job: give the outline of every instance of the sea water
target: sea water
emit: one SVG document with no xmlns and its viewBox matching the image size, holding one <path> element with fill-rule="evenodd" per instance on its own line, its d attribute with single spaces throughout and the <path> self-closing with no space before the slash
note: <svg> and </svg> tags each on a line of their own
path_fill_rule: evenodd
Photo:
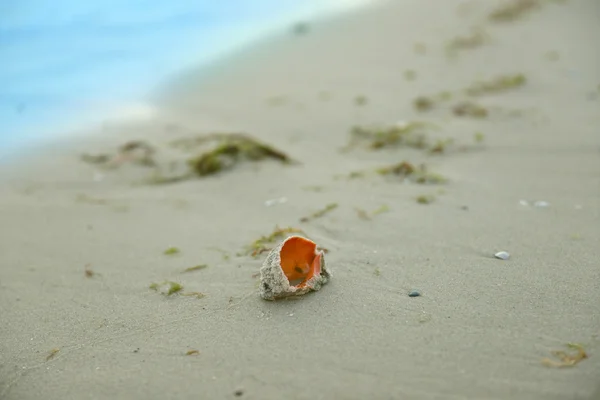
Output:
<svg viewBox="0 0 600 400">
<path fill-rule="evenodd" d="M 365 3 L 369 0 L 85 0 L 21 0 L 0 2 L 0 157 L 22 147 L 86 124 L 99 122 L 114 112 L 145 114 L 152 110 L 141 101 L 154 87 L 173 74 L 211 62 L 227 53 L 251 44 L 262 37 L 288 25 L 327 13 L 342 11 Z"/>
</svg>

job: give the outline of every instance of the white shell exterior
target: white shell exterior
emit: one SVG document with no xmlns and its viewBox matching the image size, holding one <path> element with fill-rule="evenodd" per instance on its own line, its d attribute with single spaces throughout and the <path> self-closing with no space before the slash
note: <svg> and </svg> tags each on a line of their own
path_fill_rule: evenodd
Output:
<svg viewBox="0 0 600 400">
<path fill-rule="evenodd" d="M 280 252 L 287 240 L 297 236 L 290 236 L 269 252 L 260 270 L 260 296 L 266 300 L 274 300 L 285 297 L 302 295 L 308 292 L 320 290 L 322 286 L 328 282 L 331 277 L 330 273 L 326 268 L 323 251 L 316 252 L 321 255 L 321 274 L 313 276 L 304 287 L 300 288 L 291 285 L 281 267 L 281 263 Z"/>
</svg>

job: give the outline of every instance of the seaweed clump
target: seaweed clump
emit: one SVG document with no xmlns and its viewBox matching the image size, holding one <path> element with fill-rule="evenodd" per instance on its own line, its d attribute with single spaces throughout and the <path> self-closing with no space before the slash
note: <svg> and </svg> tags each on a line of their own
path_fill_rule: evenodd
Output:
<svg viewBox="0 0 600 400">
<path fill-rule="evenodd" d="M 473 28 L 469 34 L 465 36 L 459 36 L 454 38 L 447 43 L 446 47 L 446 51 L 449 56 L 453 56 L 457 54 L 460 50 L 471 50 L 482 46 L 489 42 L 489 36 L 483 29 L 479 28 Z"/>
<path fill-rule="evenodd" d="M 527 80 L 524 74 L 514 74 L 510 75 L 505 75 L 497 77 L 488 81 L 484 81 L 476 82 L 466 89 L 465 91 L 467 95 L 477 96 L 502 92 L 523 86 Z"/>
<path fill-rule="evenodd" d="M 361 126 L 354 126 L 351 130 L 351 136 L 350 147 L 362 142 L 367 142 L 370 149 L 375 150 L 391 147 L 405 147 L 417 149 L 426 149 L 429 145 L 428 139 L 425 130 L 432 126 L 428 123 L 416 121 L 410 122 L 403 122 L 387 127 L 378 127 L 374 128 Z"/>
<path fill-rule="evenodd" d="M 165 281 L 160 283 L 152 283 L 149 287 L 149 289 L 156 291 L 166 296 L 170 296 L 183 290 L 183 286 L 177 282 L 169 281 Z"/>
<path fill-rule="evenodd" d="M 415 183 L 422 184 L 442 184 L 447 182 L 447 179 L 441 175 L 436 173 L 430 172 L 425 165 L 416 166 L 408 162 L 405 161 L 378 169 L 377 172 L 381 175 L 398 177 L 402 180 L 407 179 Z"/>
<path fill-rule="evenodd" d="M 189 160 L 189 164 L 195 174 L 201 177 L 212 175 L 231 168 L 235 165 L 245 160 L 254 162 L 272 158 L 285 164 L 289 164 L 293 162 L 288 155 L 276 149 L 249 136 L 241 134 L 231 134 L 218 137 L 220 143 L 215 148 Z"/>
<path fill-rule="evenodd" d="M 510 22 L 519 19 L 528 13 L 541 7 L 541 0 L 513 0 L 508 2 L 507 2 L 494 10 L 488 15 L 488 19 L 493 22 Z"/>
<path fill-rule="evenodd" d="M 454 115 L 462 117 L 468 117 L 480 119 L 486 118 L 488 115 L 488 109 L 473 102 L 465 101 L 456 104 L 452 109 Z"/>
<path fill-rule="evenodd" d="M 552 355 L 560 361 L 548 358 L 541 359 L 543 364 L 549 367 L 564 368 L 568 367 L 572 367 L 576 365 L 583 360 L 589 357 L 582 345 L 575 343 L 568 343 L 567 347 L 576 352 L 574 353 L 568 353 L 564 351 L 552 351 Z"/>
</svg>

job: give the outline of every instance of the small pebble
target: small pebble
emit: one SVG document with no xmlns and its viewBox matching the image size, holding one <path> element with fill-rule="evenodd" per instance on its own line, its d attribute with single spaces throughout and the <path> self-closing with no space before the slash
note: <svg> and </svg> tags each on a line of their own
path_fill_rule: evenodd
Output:
<svg viewBox="0 0 600 400">
<path fill-rule="evenodd" d="M 416 290 L 412 290 L 414 291 L 410 291 L 408 294 L 409 297 L 417 297 L 421 296 L 421 295 L 420 291 Z"/>
<path fill-rule="evenodd" d="M 493 255 L 498 259 L 504 260 L 508 260 L 510 258 L 510 254 L 509 253 L 504 251 L 500 251 Z"/>
</svg>

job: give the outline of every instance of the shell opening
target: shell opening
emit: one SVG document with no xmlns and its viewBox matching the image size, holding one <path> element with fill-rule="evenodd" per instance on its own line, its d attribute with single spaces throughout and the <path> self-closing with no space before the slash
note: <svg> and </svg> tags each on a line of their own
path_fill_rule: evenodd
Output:
<svg viewBox="0 0 600 400">
<path fill-rule="evenodd" d="M 311 278 L 321 273 L 320 267 L 321 263 L 321 254 L 317 252 L 317 247 L 315 243 L 302 237 L 297 236 L 290 238 L 285 242 L 280 251 L 281 267 L 290 284 L 299 288 L 304 287 Z"/>
</svg>

